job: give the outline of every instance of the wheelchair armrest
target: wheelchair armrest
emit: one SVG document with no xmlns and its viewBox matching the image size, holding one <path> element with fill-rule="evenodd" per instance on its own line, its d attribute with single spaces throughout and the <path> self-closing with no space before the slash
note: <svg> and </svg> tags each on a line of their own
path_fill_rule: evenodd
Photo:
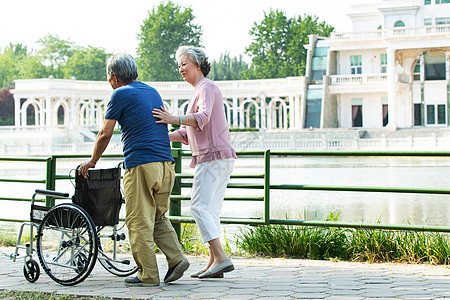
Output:
<svg viewBox="0 0 450 300">
<path fill-rule="evenodd" d="M 38 194 L 49 196 L 59 197 L 63 198 L 67 198 L 69 197 L 69 193 L 63 193 L 49 190 L 45 190 L 37 189 L 36 188 L 35 193 Z"/>
</svg>

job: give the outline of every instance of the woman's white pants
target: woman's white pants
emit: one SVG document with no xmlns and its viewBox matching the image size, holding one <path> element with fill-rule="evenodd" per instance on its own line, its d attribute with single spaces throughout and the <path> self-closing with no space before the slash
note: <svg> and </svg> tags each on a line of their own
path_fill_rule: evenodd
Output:
<svg viewBox="0 0 450 300">
<path fill-rule="evenodd" d="M 228 182 L 234 166 L 234 158 L 209 161 L 197 164 L 195 169 L 190 210 L 195 220 L 200 232 L 202 239 L 204 243 L 220 237 L 220 221 L 219 217 L 222 207 L 225 193 Z"/>
</svg>

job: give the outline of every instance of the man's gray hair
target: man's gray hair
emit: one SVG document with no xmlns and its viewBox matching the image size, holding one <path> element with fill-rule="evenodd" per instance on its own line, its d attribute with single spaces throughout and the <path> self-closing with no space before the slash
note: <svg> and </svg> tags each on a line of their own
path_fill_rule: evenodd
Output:
<svg viewBox="0 0 450 300">
<path fill-rule="evenodd" d="M 188 55 L 190 60 L 195 63 L 199 66 L 201 66 L 204 61 L 207 61 L 207 56 L 202 48 L 191 46 L 180 46 L 176 52 L 176 56 L 177 62 L 181 56 L 185 54 L 187 54 Z"/>
<path fill-rule="evenodd" d="M 107 61 L 106 68 L 107 75 L 111 75 L 114 74 L 119 81 L 123 83 L 127 84 L 135 80 L 138 76 L 137 65 L 134 59 L 131 55 L 124 53 L 120 53 L 110 57 Z"/>
</svg>

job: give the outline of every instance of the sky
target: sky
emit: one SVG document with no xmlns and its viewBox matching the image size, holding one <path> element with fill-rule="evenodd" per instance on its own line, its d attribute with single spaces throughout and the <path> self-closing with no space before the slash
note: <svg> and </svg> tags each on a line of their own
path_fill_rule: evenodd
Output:
<svg viewBox="0 0 450 300">
<path fill-rule="evenodd" d="M 1 3 L 2 16 L 0 18 L 0 51 L 11 43 L 15 44 L 20 43 L 30 49 L 38 49 L 36 41 L 48 34 L 57 35 L 62 39 L 71 41 L 83 47 L 90 46 L 105 48 L 108 53 L 126 52 L 135 56 L 138 45 L 137 36 L 140 32 L 140 28 L 149 13 L 163 1 L 161 0 L 133 0 L 129 1 L 108 0 L 79 0 L 75 1 L 53 0 L 8 0 Z M 211 61 L 220 59 L 220 53 L 229 52 L 231 57 L 245 53 L 245 48 L 249 46 L 252 40 L 249 32 L 255 22 L 260 23 L 264 17 L 264 12 L 278 9 L 285 12 L 288 18 L 303 16 L 304 14 L 317 16 L 319 20 L 335 27 L 337 31 L 342 32 L 351 31 L 351 23 L 347 15 L 350 11 L 350 5 L 361 0 L 323 0 L 319 1 L 299 0 L 225 0 L 221 1 L 209 0 L 171 0 L 182 7 L 192 7 L 195 18 L 194 22 L 202 26 L 203 32 L 203 44 Z M 244 56 L 245 61 L 249 58 Z"/>
</svg>

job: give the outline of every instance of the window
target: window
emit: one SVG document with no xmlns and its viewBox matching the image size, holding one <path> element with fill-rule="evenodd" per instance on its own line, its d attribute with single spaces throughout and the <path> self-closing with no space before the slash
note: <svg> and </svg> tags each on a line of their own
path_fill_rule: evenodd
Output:
<svg viewBox="0 0 450 300">
<path fill-rule="evenodd" d="M 387 54 L 381 54 L 381 73 L 386 73 L 387 71 Z"/>
<path fill-rule="evenodd" d="M 427 109 L 426 113 L 427 117 L 427 125 L 434 125 L 436 124 L 441 125 L 445 125 L 446 123 L 446 105 L 444 104 L 429 104 L 431 105 L 427 105 Z"/>
<path fill-rule="evenodd" d="M 424 125 L 422 123 L 422 104 L 418 103 L 420 104 L 414 104 L 414 126 L 420 126 Z"/>
<path fill-rule="evenodd" d="M 420 61 L 418 61 L 415 66 L 413 72 L 413 80 L 420 80 Z"/>
<path fill-rule="evenodd" d="M 446 78 L 446 74 L 445 70 L 446 66 L 445 59 L 445 54 L 441 52 L 431 52 L 429 51 L 425 53 L 425 80 L 445 80 Z"/>
<path fill-rule="evenodd" d="M 441 104 L 437 105 L 437 123 L 440 124 L 446 124 L 446 111 L 445 106 L 444 104 Z"/>
<path fill-rule="evenodd" d="M 435 106 L 433 105 L 427 105 L 427 124 L 435 124 Z"/>
<path fill-rule="evenodd" d="M 356 99 L 352 99 L 352 127 L 362 127 L 363 122 L 362 115 L 362 99 L 360 98 L 354 98 Z"/>
<path fill-rule="evenodd" d="M 424 5 L 430 5 L 431 4 L 431 0 L 425 0 L 424 3 Z"/>
<path fill-rule="evenodd" d="M 383 116 L 382 114 L 383 120 L 383 127 L 387 126 L 388 122 L 388 106 L 387 104 L 383 104 L 382 107 L 382 112 Z"/>
<path fill-rule="evenodd" d="M 424 26 L 431 26 L 432 24 L 432 18 L 424 18 Z M 432 32 L 434 30 L 431 28 L 427 28 L 426 31 L 428 33 Z"/>
<path fill-rule="evenodd" d="M 362 56 L 360 55 L 354 55 L 350 57 L 351 59 L 351 74 L 362 74 Z"/>
<path fill-rule="evenodd" d="M 436 18 L 436 25 L 443 25 L 450 24 L 450 17 L 444 17 L 440 18 Z"/>
<path fill-rule="evenodd" d="M 394 27 L 395 28 L 399 28 L 400 26 L 400 28 L 405 27 L 405 23 L 401 20 L 399 20 L 395 22 Z M 404 29 L 396 29 L 396 30 L 394 29 L 394 35 L 404 35 L 406 34 L 406 30 Z"/>
<path fill-rule="evenodd" d="M 439 4 L 443 4 L 450 3 L 450 0 L 436 0 L 436 2 L 434 3 Z"/>
<path fill-rule="evenodd" d="M 62 105 L 60 105 L 57 111 L 57 125 L 64 125 L 64 119 L 65 115 L 64 108 Z"/>
</svg>

